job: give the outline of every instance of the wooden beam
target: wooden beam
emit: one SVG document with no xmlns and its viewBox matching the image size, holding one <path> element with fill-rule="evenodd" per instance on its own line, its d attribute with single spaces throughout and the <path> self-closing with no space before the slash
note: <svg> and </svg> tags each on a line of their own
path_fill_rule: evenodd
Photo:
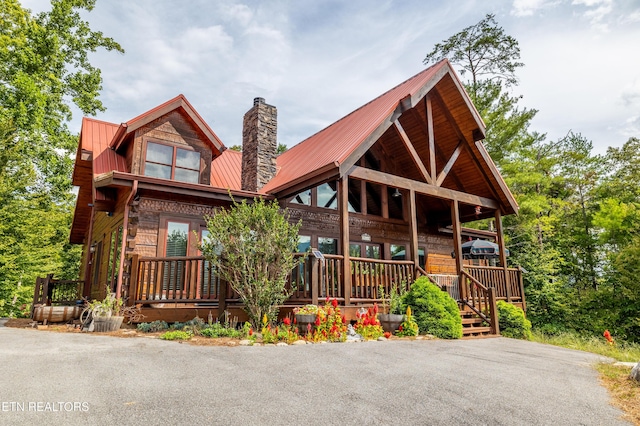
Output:
<svg viewBox="0 0 640 426">
<path fill-rule="evenodd" d="M 459 139 L 464 142 L 463 145 L 469 154 L 475 166 L 487 182 L 488 186 L 496 199 L 500 201 L 500 197 L 493 185 L 491 183 L 489 176 L 477 157 L 472 147 L 472 143 L 465 136 L 454 118 L 444 102 L 444 101 L 437 89 L 434 89 L 433 97 L 441 104 L 443 113 L 450 124 L 456 133 Z"/>
<path fill-rule="evenodd" d="M 408 151 L 412 160 L 418 169 L 425 181 L 430 184 L 434 181 L 433 180 L 419 156 L 418 154 L 403 128 L 397 119 L 394 123 L 395 130 L 398 134 L 404 145 Z"/>
<path fill-rule="evenodd" d="M 461 238 L 461 230 L 459 216 L 459 205 L 457 200 L 453 200 L 451 204 L 451 216 L 453 232 L 453 237 L 454 253 L 455 257 L 457 274 L 460 275 L 462 268 L 463 261 L 462 257 Z"/>
<path fill-rule="evenodd" d="M 434 182 L 436 181 L 436 169 L 435 148 L 434 129 L 431 98 L 431 94 L 427 94 L 425 98 L 426 113 L 427 119 L 428 140 L 429 146 L 429 157 L 430 163 L 431 181 Z"/>
<path fill-rule="evenodd" d="M 417 221 L 416 196 L 416 193 L 412 188 L 409 192 L 409 211 L 410 219 L 409 217 L 410 228 L 411 260 L 415 261 L 414 262 L 414 271 L 416 271 L 419 264 L 418 244 Z"/>
<path fill-rule="evenodd" d="M 411 111 L 425 137 L 428 138 L 428 130 L 426 122 L 424 118 L 417 112 L 415 108 L 411 110 Z M 443 154 L 441 150 L 436 150 L 436 156 L 444 163 L 446 159 Z M 457 177 L 455 173 L 452 173 L 452 178 L 459 187 L 464 187 L 460 181 Z"/>
<path fill-rule="evenodd" d="M 345 305 L 350 305 L 351 287 L 351 270 L 349 250 L 350 244 L 348 201 L 348 177 L 344 176 L 338 180 L 340 227 L 340 237 L 343 259 L 343 263 L 342 274 L 344 290 L 344 297 Z"/>
<path fill-rule="evenodd" d="M 460 154 L 462 150 L 462 143 L 464 142 L 460 141 L 451 156 L 447 163 L 441 172 L 437 177 L 435 185 L 437 186 L 441 186 Z"/>
<path fill-rule="evenodd" d="M 456 200 L 471 205 L 477 205 L 494 210 L 499 208 L 499 204 L 495 200 L 437 186 L 373 170 L 355 166 L 349 171 L 349 176 L 357 179 L 361 179 L 380 184 L 385 184 L 389 186 L 415 191 L 422 194 L 446 200 Z"/>
<path fill-rule="evenodd" d="M 500 252 L 499 254 L 500 262 L 503 269 L 505 282 L 507 302 L 511 303 L 511 284 L 509 281 L 509 276 L 507 268 L 506 249 L 504 239 L 503 228 L 502 224 L 501 213 L 499 209 L 495 210 L 496 234 Z"/>
</svg>

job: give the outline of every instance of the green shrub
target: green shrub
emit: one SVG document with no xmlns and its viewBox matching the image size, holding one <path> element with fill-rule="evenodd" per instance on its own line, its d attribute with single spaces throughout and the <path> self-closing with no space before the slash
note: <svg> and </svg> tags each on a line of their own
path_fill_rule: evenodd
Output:
<svg viewBox="0 0 640 426">
<path fill-rule="evenodd" d="M 435 285 L 430 282 L 427 277 L 421 277 L 416 280 L 409 291 L 402 298 L 403 309 L 412 306 L 413 316 L 419 327 L 420 332 L 430 334 L 440 338 L 451 339 L 462 338 L 462 322 L 457 302 Z"/>
<path fill-rule="evenodd" d="M 243 332 L 234 328 L 225 326 L 226 325 L 216 322 L 201 330 L 200 333 L 203 336 L 211 338 L 227 337 L 234 338 L 239 338 L 243 337 Z"/>
<path fill-rule="evenodd" d="M 177 330 L 173 331 L 168 331 L 161 335 L 159 337 L 164 340 L 189 340 L 193 335 L 191 332 L 187 331 L 182 331 Z"/>
<path fill-rule="evenodd" d="M 168 324 L 164 321 L 157 320 L 149 323 L 141 323 L 137 325 L 137 330 L 141 332 L 147 333 L 158 332 L 163 331 L 168 329 Z"/>
<path fill-rule="evenodd" d="M 502 300 L 497 302 L 497 306 L 500 330 L 501 334 L 506 337 L 529 340 L 531 339 L 531 322 L 526 319 L 522 309 Z"/>
</svg>

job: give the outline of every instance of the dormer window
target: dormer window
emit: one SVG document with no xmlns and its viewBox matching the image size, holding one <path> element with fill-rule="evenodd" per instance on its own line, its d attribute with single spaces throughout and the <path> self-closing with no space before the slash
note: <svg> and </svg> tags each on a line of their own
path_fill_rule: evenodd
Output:
<svg viewBox="0 0 640 426">
<path fill-rule="evenodd" d="M 147 176 L 173 180 L 192 183 L 199 183 L 200 171 L 200 153 L 192 150 L 153 142 L 147 142 L 144 175 Z"/>
</svg>

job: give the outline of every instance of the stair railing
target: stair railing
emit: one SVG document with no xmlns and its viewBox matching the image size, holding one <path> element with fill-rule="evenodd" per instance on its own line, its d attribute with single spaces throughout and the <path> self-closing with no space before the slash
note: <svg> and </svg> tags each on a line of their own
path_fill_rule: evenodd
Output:
<svg viewBox="0 0 640 426">
<path fill-rule="evenodd" d="M 497 308 L 495 290 L 494 288 L 488 288 L 475 278 L 463 269 L 460 274 L 460 279 L 459 279 L 461 295 L 461 303 L 467 307 L 489 324 L 492 334 L 499 334 L 499 323 L 497 315 Z"/>
</svg>

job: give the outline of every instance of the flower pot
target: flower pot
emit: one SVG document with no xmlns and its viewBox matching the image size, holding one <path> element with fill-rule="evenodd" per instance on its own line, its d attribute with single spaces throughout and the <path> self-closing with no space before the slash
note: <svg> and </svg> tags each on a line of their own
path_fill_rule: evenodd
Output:
<svg viewBox="0 0 640 426">
<path fill-rule="evenodd" d="M 316 314 L 296 314 L 295 316 L 299 334 L 302 336 L 306 335 L 309 331 L 315 328 Z M 309 329 L 308 325 L 311 325 L 311 329 Z"/>
<path fill-rule="evenodd" d="M 108 317 L 94 317 L 93 320 L 94 327 L 93 332 L 107 332 L 114 331 L 118 330 L 121 326 L 124 319 L 124 316 L 112 316 Z"/>
<path fill-rule="evenodd" d="M 398 329 L 404 320 L 404 314 L 378 314 L 378 318 L 382 327 L 385 332 L 389 332 L 393 333 Z"/>
</svg>

